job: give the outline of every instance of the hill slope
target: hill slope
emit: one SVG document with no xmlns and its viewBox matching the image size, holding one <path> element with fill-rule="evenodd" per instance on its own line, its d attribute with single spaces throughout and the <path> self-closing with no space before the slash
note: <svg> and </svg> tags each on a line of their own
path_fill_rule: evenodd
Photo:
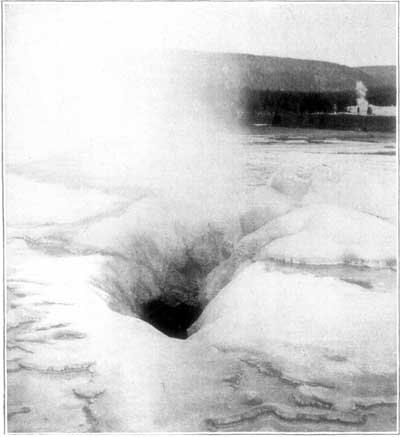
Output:
<svg viewBox="0 0 400 437">
<path fill-rule="evenodd" d="M 357 70 L 363 72 L 367 74 L 380 83 L 381 86 L 390 87 L 396 87 L 396 66 L 373 66 L 357 67 Z"/>
<path fill-rule="evenodd" d="M 368 87 L 377 87 L 381 85 L 379 79 L 374 77 L 362 70 L 327 62 L 242 54 L 191 52 L 178 52 L 173 55 L 176 60 L 172 63 L 178 68 L 175 79 L 181 83 L 182 80 L 196 78 L 196 82 L 218 85 L 222 83 L 229 87 L 238 88 L 248 87 L 254 89 L 265 90 L 306 91 L 346 91 L 355 89 L 356 82 L 360 80 Z"/>
</svg>

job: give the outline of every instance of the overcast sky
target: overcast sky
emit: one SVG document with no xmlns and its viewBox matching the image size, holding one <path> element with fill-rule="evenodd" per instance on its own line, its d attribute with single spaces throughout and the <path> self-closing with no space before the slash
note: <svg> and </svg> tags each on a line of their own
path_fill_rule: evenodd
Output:
<svg viewBox="0 0 400 437">
<path fill-rule="evenodd" d="M 6 47 L 13 47 L 14 42 L 26 52 L 38 52 L 39 48 L 48 53 L 57 48 L 80 55 L 82 51 L 101 52 L 121 52 L 135 48 L 173 48 L 237 52 L 331 61 L 352 66 L 363 65 L 392 64 L 396 63 L 396 9 L 394 4 L 337 4 L 294 4 L 254 2 L 248 3 L 203 3 L 30 3 L 5 4 L 5 15 Z"/>
</svg>

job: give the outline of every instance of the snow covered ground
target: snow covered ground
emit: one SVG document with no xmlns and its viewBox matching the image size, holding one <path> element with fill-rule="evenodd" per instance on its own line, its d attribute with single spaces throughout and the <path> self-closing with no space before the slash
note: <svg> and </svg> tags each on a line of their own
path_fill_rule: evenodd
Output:
<svg viewBox="0 0 400 437">
<path fill-rule="evenodd" d="M 380 116 L 396 116 L 397 114 L 397 107 L 393 105 L 391 106 L 382 106 L 368 105 L 370 106 L 372 110 L 372 114 Z M 348 109 L 350 113 L 357 114 L 357 106 L 350 106 Z M 366 115 L 366 110 L 368 109 L 363 109 L 361 113 L 362 115 Z"/>
<path fill-rule="evenodd" d="M 213 137 L 212 144 L 224 144 L 220 148 L 199 146 L 173 150 L 168 147 L 155 159 L 143 153 L 133 165 L 126 163 L 130 148 L 124 144 L 109 161 L 106 146 L 88 161 L 60 158 L 8 162 L 6 187 L 7 251 L 7 395 L 8 431 L 33 432 L 256 431 L 393 431 L 396 427 L 397 328 L 396 243 L 396 151 L 393 141 L 369 142 L 294 136 L 244 135 L 237 139 Z M 169 337 L 148 323 L 147 303 L 162 298 L 173 308 L 179 303 L 205 308 L 185 339 Z M 152 181 L 145 177 L 151 167 Z"/>
</svg>

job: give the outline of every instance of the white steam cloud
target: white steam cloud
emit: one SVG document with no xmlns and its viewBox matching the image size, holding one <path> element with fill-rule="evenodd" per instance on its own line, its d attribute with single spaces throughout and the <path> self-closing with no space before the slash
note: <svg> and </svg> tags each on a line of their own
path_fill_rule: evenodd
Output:
<svg viewBox="0 0 400 437">
<path fill-rule="evenodd" d="M 362 81 L 357 81 L 356 84 L 357 105 L 357 106 L 361 107 L 368 106 L 368 102 L 366 98 L 367 93 L 368 89 L 367 88 Z"/>
<path fill-rule="evenodd" d="M 181 78 L 178 58 L 167 51 L 134 52 L 125 50 L 123 54 L 105 53 L 84 57 L 78 48 L 61 53 L 54 49 L 49 41 L 41 41 L 40 53 L 36 56 L 42 61 L 26 69 L 24 63 L 16 64 L 6 72 L 8 106 L 6 110 L 8 131 L 6 149 L 7 164 L 13 168 L 23 168 L 42 181 L 58 182 L 68 186 L 93 187 L 119 194 L 137 196 L 138 190 L 197 206 L 206 215 L 216 208 L 225 208 L 239 190 L 241 166 L 233 141 L 226 139 L 226 127 L 216 121 L 194 88 L 201 85 L 195 78 L 188 84 Z"/>
</svg>

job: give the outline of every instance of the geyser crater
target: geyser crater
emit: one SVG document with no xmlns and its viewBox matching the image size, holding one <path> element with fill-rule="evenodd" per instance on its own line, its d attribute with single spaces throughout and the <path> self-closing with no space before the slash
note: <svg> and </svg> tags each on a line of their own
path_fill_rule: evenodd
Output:
<svg viewBox="0 0 400 437">
<path fill-rule="evenodd" d="M 222 262 L 229 258 L 233 250 L 233 245 L 226 233 L 217 226 L 208 224 L 199 232 L 180 235 L 179 244 L 173 249 L 164 247 L 154 237 L 144 235 L 136 236 L 130 240 L 130 248 L 128 256 L 115 256 L 106 265 L 102 280 L 97 283 L 107 294 L 107 298 L 109 305 L 114 311 L 140 318 L 168 336 L 185 340 L 188 336 L 188 328 L 197 320 L 208 301 L 204 291 L 205 281 L 209 273 Z"/>
<path fill-rule="evenodd" d="M 203 306 L 199 303 L 194 303 L 190 304 L 166 298 L 157 298 L 146 302 L 142 306 L 142 319 L 150 324 L 154 327 L 168 336 L 178 338 L 184 339 L 188 337 L 187 329 L 195 322 L 202 312 Z"/>
</svg>

